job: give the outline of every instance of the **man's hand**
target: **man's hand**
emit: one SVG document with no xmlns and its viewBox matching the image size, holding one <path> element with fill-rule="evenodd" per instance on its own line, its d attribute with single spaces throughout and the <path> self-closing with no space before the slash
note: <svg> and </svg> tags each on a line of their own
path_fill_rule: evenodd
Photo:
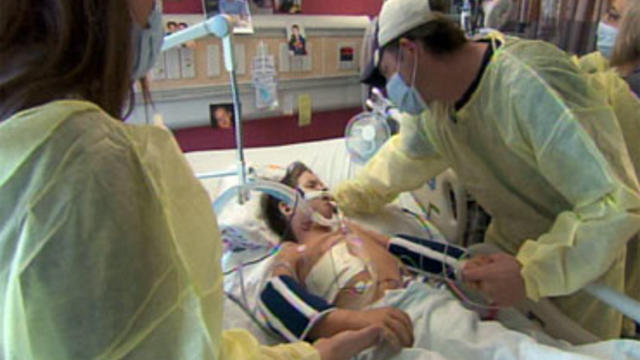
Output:
<svg viewBox="0 0 640 360">
<path fill-rule="evenodd" d="M 490 264 L 492 261 L 488 255 L 480 255 L 472 257 L 471 259 L 465 261 L 463 267 L 463 278 L 465 272 L 480 267 Z M 465 278 L 466 283 L 472 288 L 477 291 L 481 291 L 481 285 L 480 281 L 469 281 Z"/>
<path fill-rule="evenodd" d="M 413 327 L 410 317 L 404 312 L 398 309 L 391 307 L 385 307 L 383 308 L 359 311 L 354 315 L 359 317 L 360 321 L 365 322 L 370 325 L 380 326 L 384 329 L 383 336 L 384 340 L 388 342 L 394 350 L 399 350 L 403 347 L 411 347 L 414 341 L 413 334 Z"/>
<path fill-rule="evenodd" d="M 380 343 L 384 330 L 382 326 L 373 325 L 359 330 L 350 330 L 341 332 L 329 338 L 324 338 L 317 341 L 313 345 L 319 352 L 322 360 L 348 360 L 368 348 L 376 345 Z"/>
<path fill-rule="evenodd" d="M 467 263 L 462 272 L 464 280 L 484 293 L 498 306 L 512 306 L 517 304 L 526 298 L 526 292 L 524 280 L 521 275 L 521 265 L 513 256 L 502 253 L 495 253 L 487 256 L 473 263 Z"/>
</svg>

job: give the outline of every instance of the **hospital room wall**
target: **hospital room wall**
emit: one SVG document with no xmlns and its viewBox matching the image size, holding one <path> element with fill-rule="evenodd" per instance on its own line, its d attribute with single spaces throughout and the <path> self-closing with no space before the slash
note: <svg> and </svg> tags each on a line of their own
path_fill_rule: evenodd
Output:
<svg viewBox="0 0 640 360">
<path fill-rule="evenodd" d="M 293 114 L 284 115 L 282 110 L 256 116 L 250 88 L 245 89 L 245 84 L 240 85 L 243 101 L 244 118 L 251 121 L 244 121 L 245 136 L 244 138 L 246 147 L 269 146 L 342 137 L 347 123 L 361 109 L 357 106 L 361 103 L 361 92 L 356 75 L 351 78 L 335 78 L 316 81 L 309 87 L 307 81 L 292 81 L 280 84 L 280 92 L 281 108 L 292 102 Z M 169 124 L 173 131 L 183 151 L 189 151 L 211 149 L 226 149 L 235 147 L 235 140 L 232 132 L 222 129 L 214 129 L 202 123 L 201 115 L 192 110 L 202 108 L 203 100 L 186 97 L 172 98 L 179 101 L 163 101 L 162 96 L 155 96 L 156 108 L 165 115 L 165 119 L 170 122 L 176 113 L 180 113 L 181 125 Z M 303 15 L 377 15 L 383 0 L 346 1 L 339 0 L 303 0 Z M 164 12 L 172 14 L 192 14 L 201 12 L 201 0 L 164 1 Z M 301 94 L 307 94 L 311 96 L 313 110 L 311 124 L 298 127 L 297 96 Z M 207 94 L 211 98 L 219 98 L 218 94 Z M 287 74 L 279 74 L 280 79 L 287 78 Z M 247 46 L 248 51 L 252 51 L 253 46 Z M 139 110 L 134 116 L 142 114 Z M 137 123 L 143 119 L 135 119 Z"/>
<path fill-rule="evenodd" d="M 297 126 L 298 115 L 276 117 L 245 122 L 243 123 L 245 146 L 249 148 L 254 147 L 273 146 L 312 141 L 342 137 L 347 123 L 354 115 L 360 112 L 362 108 L 352 108 L 330 111 L 313 112 L 311 124 L 304 126 Z M 234 131 L 227 129 L 214 129 L 210 127 L 194 127 L 190 128 L 174 130 L 174 135 L 183 152 L 207 150 L 230 149 L 235 147 Z"/>
<path fill-rule="evenodd" d="M 304 0 L 302 3 L 302 12 L 306 15 L 365 15 L 374 16 L 378 14 L 382 4 L 382 0 Z M 179 1 L 164 1 L 164 9 L 165 13 L 172 13 L 177 14 L 202 12 L 202 0 L 183 0 Z"/>
</svg>

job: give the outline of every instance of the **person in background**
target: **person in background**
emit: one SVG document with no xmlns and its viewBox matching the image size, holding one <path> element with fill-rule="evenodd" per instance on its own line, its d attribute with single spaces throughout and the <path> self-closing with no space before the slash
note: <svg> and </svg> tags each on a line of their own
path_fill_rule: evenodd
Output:
<svg viewBox="0 0 640 360">
<path fill-rule="evenodd" d="M 600 339 L 618 338 L 625 331 L 622 314 L 581 290 L 590 283 L 597 283 L 632 296 L 640 295 L 640 285 L 636 236 L 640 231 L 640 188 L 620 123 L 637 121 L 638 113 L 632 108 L 610 103 L 604 87 L 590 79 L 572 60 L 570 56 L 552 44 L 503 36 L 497 32 L 471 42 L 448 17 L 433 11 L 429 0 L 386 0 L 379 16 L 379 51 L 377 65 L 386 82 L 388 98 L 405 114 L 399 134 L 388 140 L 356 177 L 338 186 L 333 194 L 344 214 L 376 212 L 402 192 L 416 189 L 449 167 L 455 171 L 462 185 L 493 218 L 484 239 L 504 252 L 490 255 L 491 263 L 472 269 L 463 269 L 463 278 L 475 284 L 498 305 L 510 306 L 529 300 L 548 298 L 564 313 Z"/>
<path fill-rule="evenodd" d="M 610 61 L 610 66 L 614 67 L 618 72 L 627 82 L 634 93 L 640 97 L 640 0 L 628 0 L 628 6 L 621 19 L 618 33 Z"/>
<path fill-rule="evenodd" d="M 195 40 L 192 40 L 182 44 L 182 47 L 186 48 L 195 49 L 197 45 Z M 190 26 L 185 22 L 180 22 L 178 25 L 178 31 L 181 31 L 186 29 Z"/>
<path fill-rule="evenodd" d="M 300 27 L 295 23 L 291 28 L 291 32 L 292 32 L 291 36 L 289 40 L 289 47 L 290 55 L 293 56 L 303 55 L 307 55 L 306 44 L 306 40 L 300 31 Z"/>
<path fill-rule="evenodd" d="M 624 13 L 629 0 L 611 0 L 608 8 L 598 24 L 596 35 L 596 51 L 580 57 L 575 58 L 581 68 L 588 73 L 601 72 L 608 70 L 610 67 L 610 60 L 616 41 L 618 35 L 621 16 Z"/>
<path fill-rule="evenodd" d="M 174 21 L 170 21 L 166 23 L 167 30 L 166 35 L 168 35 L 172 34 L 178 30 L 178 24 Z"/>
<path fill-rule="evenodd" d="M 195 177 L 170 132 L 154 126 L 130 126 L 120 120 L 132 111 L 132 83 L 150 71 L 160 51 L 164 32 L 161 13 L 154 0 L 23 0 L 0 2 L 0 166 L 0 286 L 0 356 L 3 360 L 144 359 L 338 359 L 343 360 L 376 343 L 382 330 L 374 326 L 355 332 L 345 332 L 311 345 L 303 343 L 264 348 L 245 330 L 221 331 L 223 306 L 220 235 L 207 193 Z"/>
<path fill-rule="evenodd" d="M 610 5 L 609 10 L 604 15 L 598 25 L 597 34 L 597 48 L 604 57 L 608 59 L 611 57 L 618 32 L 621 14 L 623 14 L 628 0 L 613 0 Z"/>
</svg>

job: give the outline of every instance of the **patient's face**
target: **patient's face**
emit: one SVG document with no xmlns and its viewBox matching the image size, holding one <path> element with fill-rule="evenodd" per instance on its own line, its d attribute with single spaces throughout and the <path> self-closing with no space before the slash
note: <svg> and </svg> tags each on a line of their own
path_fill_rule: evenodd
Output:
<svg viewBox="0 0 640 360">
<path fill-rule="evenodd" d="M 319 191 L 328 190 L 327 186 L 313 173 L 308 171 L 304 171 L 299 177 L 297 186 L 303 189 L 307 189 Z M 330 218 L 334 212 L 334 207 L 331 202 L 332 198 L 329 196 L 326 197 L 318 198 L 308 201 L 311 208 L 326 218 Z"/>
</svg>

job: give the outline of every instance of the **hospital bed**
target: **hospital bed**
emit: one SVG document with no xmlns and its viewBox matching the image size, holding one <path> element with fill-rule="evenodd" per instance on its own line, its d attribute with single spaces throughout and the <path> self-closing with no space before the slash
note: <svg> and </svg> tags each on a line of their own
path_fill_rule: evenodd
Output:
<svg viewBox="0 0 640 360">
<path fill-rule="evenodd" d="M 401 233 L 421 237 L 434 236 L 443 241 L 457 243 L 464 232 L 466 198 L 463 190 L 458 184 L 454 174 L 449 170 L 414 192 L 403 194 L 380 214 L 362 216 L 353 220 L 365 226 L 382 233 L 390 235 Z M 267 169 L 277 167 L 284 167 L 295 161 L 302 161 L 307 165 L 331 188 L 354 176 L 361 166 L 351 161 L 342 138 L 290 145 L 249 149 L 244 150 L 247 167 L 250 173 L 255 169 Z M 266 226 L 263 221 L 255 221 L 259 216 L 259 194 L 252 194 L 251 199 L 244 205 L 233 203 L 226 207 L 218 217 L 219 226 L 223 236 L 223 241 L 227 243 L 237 240 L 237 232 L 242 232 L 245 236 L 245 247 L 259 246 L 259 243 L 268 242 L 272 245 L 277 239 Z M 239 182 L 237 176 L 207 176 L 207 174 L 234 175 L 237 164 L 237 151 L 231 150 L 202 151 L 186 153 L 186 157 L 196 174 L 201 174 L 203 186 L 213 201 L 227 189 Z M 234 315 L 225 317 L 225 326 L 249 328 L 262 340 L 268 343 L 275 341 L 262 330 L 232 301 L 227 300 L 224 313 Z M 266 266 L 266 262 L 257 266 L 246 268 L 242 276 L 245 283 L 249 283 L 249 294 L 245 294 L 248 299 L 255 296 L 255 288 L 261 285 L 252 282 L 251 276 L 254 272 L 259 278 Z M 225 277 L 225 288 L 232 292 L 238 288 L 240 279 L 237 274 Z M 247 256 L 238 256 L 245 262 L 264 254 L 264 249 L 255 249 L 246 252 Z M 234 264 L 228 264 L 229 256 L 224 258 L 224 268 L 230 268 L 241 260 L 235 259 Z"/>
<path fill-rule="evenodd" d="M 451 170 L 448 170 L 415 191 L 403 194 L 381 214 L 359 217 L 356 221 L 379 232 L 389 235 L 401 233 L 422 237 L 435 235 L 441 240 L 461 245 L 467 224 L 466 214 L 468 197 Z M 246 163 L 250 173 L 255 169 L 264 169 L 284 167 L 295 161 L 303 161 L 330 187 L 334 187 L 341 182 L 354 176 L 361 166 L 351 162 L 343 139 L 328 140 L 281 146 L 257 148 L 244 150 Z M 263 256 L 267 251 L 260 245 L 267 243 L 273 245 L 278 239 L 260 218 L 259 195 L 254 193 L 248 204 L 240 205 L 235 203 L 228 206 L 218 218 L 224 241 L 228 244 L 236 240 L 240 231 L 251 249 L 240 256 L 236 253 L 224 257 L 224 269 L 231 269 L 239 263 L 254 260 Z M 237 302 L 243 304 L 250 309 L 256 309 L 251 300 L 256 298 L 269 262 L 265 261 L 256 265 L 248 266 L 241 272 L 236 272 L 225 277 L 225 288 L 231 295 L 235 294 L 235 300 L 227 299 L 225 303 L 225 328 L 239 327 L 249 329 L 264 343 L 275 343 L 281 340 L 259 325 L 251 318 L 256 312 L 249 314 Z M 237 166 L 237 149 L 230 150 L 204 151 L 187 153 L 186 157 L 196 174 L 205 175 L 201 180 L 212 201 L 227 189 L 239 182 L 237 176 L 206 176 L 206 174 L 233 175 Z M 547 301 L 538 304 L 528 303 L 521 308 L 522 312 L 545 324 L 545 331 L 557 338 L 561 338 L 573 343 L 583 343 L 595 341 L 595 337 L 566 317 Z M 516 329 L 522 325 L 522 320 L 516 316 Z M 505 319 L 505 325 L 509 326 L 513 319 Z M 240 283 L 247 285 L 240 292 Z M 425 219 L 419 222 L 416 217 Z"/>
</svg>

